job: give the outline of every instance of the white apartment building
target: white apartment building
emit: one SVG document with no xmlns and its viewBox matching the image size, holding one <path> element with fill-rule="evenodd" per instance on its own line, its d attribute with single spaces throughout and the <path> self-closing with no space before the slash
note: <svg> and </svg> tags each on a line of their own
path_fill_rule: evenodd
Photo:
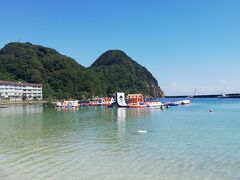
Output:
<svg viewBox="0 0 240 180">
<path fill-rule="evenodd" d="M 42 84 L 24 83 L 18 82 L 4 81 L 0 80 L 0 101 L 1 99 L 18 100 L 22 100 L 26 98 L 27 100 L 31 100 L 35 99 L 42 100 Z"/>
</svg>

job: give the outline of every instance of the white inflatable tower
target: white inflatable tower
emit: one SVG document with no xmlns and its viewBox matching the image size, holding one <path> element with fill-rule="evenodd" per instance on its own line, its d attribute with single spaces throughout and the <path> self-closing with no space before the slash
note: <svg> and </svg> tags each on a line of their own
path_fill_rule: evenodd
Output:
<svg viewBox="0 0 240 180">
<path fill-rule="evenodd" d="M 124 106 L 122 107 L 128 106 L 125 101 L 125 94 L 123 93 L 117 93 L 117 100 L 116 98 L 117 104 L 120 106 Z"/>
</svg>

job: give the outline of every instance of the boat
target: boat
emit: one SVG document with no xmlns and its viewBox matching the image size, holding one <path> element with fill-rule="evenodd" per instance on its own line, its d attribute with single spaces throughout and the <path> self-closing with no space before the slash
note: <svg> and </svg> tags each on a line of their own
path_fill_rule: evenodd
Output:
<svg viewBox="0 0 240 180">
<path fill-rule="evenodd" d="M 79 108 L 80 104 L 78 102 L 80 101 L 77 100 L 73 100 L 75 101 L 69 101 L 57 102 L 55 107 L 57 108 L 68 109 L 75 109 Z"/>
<path fill-rule="evenodd" d="M 87 100 L 80 100 L 79 99 L 78 104 L 82 107 L 90 106 L 90 102 Z"/>
<path fill-rule="evenodd" d="M 114 98 L 112 97 L 104 97 L 102 102 L 102 106 L 109 106 L 115 102 Z"/>
<path fill-rule="evenodd" d="M 113 97 L 105 97 L 101 98 L 97 98 L 93 100 L 89 103 L 89 106 L 110 106 L 115 102 Z"/>
</svg>

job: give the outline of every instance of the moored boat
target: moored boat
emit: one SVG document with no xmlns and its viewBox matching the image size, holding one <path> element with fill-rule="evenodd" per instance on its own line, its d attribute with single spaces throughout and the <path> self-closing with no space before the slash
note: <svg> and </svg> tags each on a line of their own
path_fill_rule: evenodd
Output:
<svg viewBox="0 0 240 180">
<path fill-rule="evenodd" d="M 57 102 L 55 107 L 57 108 L 68 109 L 75 109 L 79 108 L 80 104 L 79 105 L 78 100 L 74 100 L 76 101 L 69 101 Z"/>
<path fill-rule="evenodd" d="M 109 106 L 115 102 L 113 97 L 105 97 L 101 98 L 97 98 L 93 100 L 88 104 L 91 106 Z"/>
</svg>

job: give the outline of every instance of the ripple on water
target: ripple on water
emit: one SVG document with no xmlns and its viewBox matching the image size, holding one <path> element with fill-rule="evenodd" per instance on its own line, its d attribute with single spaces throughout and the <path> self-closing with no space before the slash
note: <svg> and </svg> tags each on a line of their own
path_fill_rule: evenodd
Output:
<svg viewBox="0 0 240 180">
<path fill-rule="evenodd" d="M 53 110 L 33 111 L 15 115 L 6 115 L 0 117 L 0 179 L 57 179 L 142 179 L 183 180 L 240 180 L 240 146 L 239 139 L 240 113 L 239 103 L 230 105 L 234 110 L 228 108 L 226 114 L 220 111 L 227 105 L 214 102 L 216 111 L 212 114 L 207 113 L 205 108 L 208 102 L 203 101 L 188 107 L 179 107 L 164 111 L 156 111 L 127 110 L 119 112 L 116 110 L 99 108 L 93 112 L 92 108 L 83 108 L 76 112 L 57 112 Z M 138 130 L 147 130 L 147 133 L 138 133 Z"/>
</svg>

